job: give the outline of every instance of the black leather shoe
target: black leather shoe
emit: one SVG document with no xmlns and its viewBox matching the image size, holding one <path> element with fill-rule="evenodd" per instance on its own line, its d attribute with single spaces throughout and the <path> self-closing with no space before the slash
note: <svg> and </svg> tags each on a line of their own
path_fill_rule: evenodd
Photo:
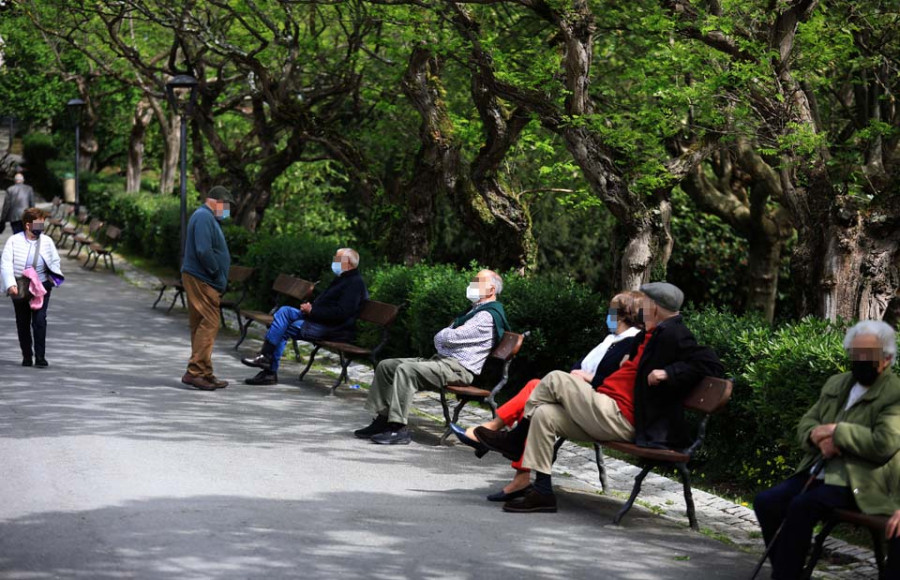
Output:
<svg viewBox="0 0 900 580">
<path fill-rule="evenodd" d="M 487 454 L 490 450 L 484 445 L 478 441 L 470 438 L 466 434 L 466 430 L 460 426 L 454 423 L 450 423 L 450 429 L 456 436 L 460 442 L 475 449 L 475 454 L 477 458 L 480 458 Z"/>
<path fill-rule="evenodd" d="M 482 444 L 489 449 L 500 453 L 506 458 L 512 461 L 516 461 L 520 459 L 524 451 L 528 428 L 528 424 L 527 420 L 522 420 L 512 431 L 495 431 L 481 427 L 475 428 L 475 435 Z"/>
<path fill-rule="evenodd" d="M 411 443 L 411 435 L 408 428 L 405 425 L 397 427 L 393 426 L 378 434 L 371 437 L 370 442 L 383 445 L 407 445 Z"/>
<path fill-rule="evenodd" d="M 31 357 L 24 357 L 22 361 L 22 366 L 25 367 L 32 367 L 33 365 L 33 361 Z"/>
<path fill-rule="evenodd" d="M 555 494 L 541 494 L 536 491 L 532 490 L 523 497 L 505 503 L 502 511 L 514 513 L 529 513 L 536 512 L 557 513 L 557 504 Z"/>
<path fill-rule="evenodd" d="M 506 493 L 502 490 L 487 496 L 487 500 L 493 502 L 506 502 L 523 497 L 533 489 L 532 485 L 528 485 L 527 487 L 510 493 Z"/>
<path fill-rule="evenodd" d="M 387 418 L 381 415 L 377 415 L 373 421 L 369 426 L 354 431 L 354 435 L 359 438 L 368 439 L 385 431 L 388 427 L 388 422 Z"/>
<path fill-rule="evenodd" d="M 37 367 L 48 367 L 49 365 L 48 361 L 44 358 L 36 358 L 35 361 L 34 366 Z"/>
<path fill-rule="evenodd" d="M 251 367 L 260 368 L 264 370 L 271 370 L 272 357 L 263 353 L 259 353 L 254 356 L 247 358 L 242 358 L 241 361 L 244 365 Z"/>
<path fill-rule="evenodd" d="M 245 384 L 252 385 L 273 385 L 278 384 L 278 378 L 277 374 L 268 370 L 261 370 L 258 374 L 251 378 L 245 379 Z"/>
</svg>

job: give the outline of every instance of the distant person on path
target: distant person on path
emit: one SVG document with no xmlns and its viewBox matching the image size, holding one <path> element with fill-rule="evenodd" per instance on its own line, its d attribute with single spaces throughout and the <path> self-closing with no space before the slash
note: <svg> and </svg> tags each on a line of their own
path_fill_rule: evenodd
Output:
<svg viewBox="0 0 900 580">
<path fill-rule="evenodd" d="M 62 283 L 63 278 L 60 267 L 60 258 L 52 237 L 42 235 L 46 214 L 42 209 L 28 207 L 21 215 L 24 231 L 10 237 L 5 244 L 0 261 L 0 274 L 5 291 L 12 299 L 15 312 L 18 337 L 23 359 L 22 366 L 47 367 L 46 348 L 47 313 L 52 288 Z M 26 297 L 20 296 L 17 279 L 24 277 L 31 280 L 29 287 L 39 283 L 45 292 L 43 296 Z"/>
<path fill-rule="evenodd" d="M 605 322 L 608 330 L 607 336 L 569 371 L 570 375 L 588 383 L 595 389 L 600 387 L 608 376 L 618 371 L 628 359 L 636 362 L 636 353 L 644 340 L 643 325 L 637 321 L 638 312 L 643 294 L 635 291 L 628 291 L 615 295 L 610 302 Z M 498 431 L 504 427 L 511 427 L 523 418 L 525 406 L 531 394 L 540 382 L 540 379 L 532 379 L 515 396 L 497 409 L 497 417 L 479 426 L 492 431 Z M 530 470 L 523 467 L 521 457 L 511 463 L 516 472 L 514 479 L 500 490 L 487 496 L 488 501 L 505 502 L 524 496 L 531 489 Z M 476 426 L 466 429 L 451 423 L 451 429 L 461 442 L 476 449 L 476 454 L 479 458 L 488 451 L 475 434 Z"/>
<path fill-rule="evenodd" d="M 496 301 L 502 290 L 502 277 L 490 270 L 481 270 L 468 286 L 466 296 L 475 305 L 434 336 L 434 343 L 437 354 L 429 358 L 401 358 L 384 360 L 377 365 L 365 408 L 376 416 L 368 427 L 353 432 L 357 436 L 381 445 L 410 444 L 411 438 L 407 425 L 410 404 L 416 391 L 427 386 L 437 390 L 445 385 L 469 385 L 481 371 L 491 352 L 506 331 L 510 329 L 502 304 Z"/>
<path fill-rule="evenodd" d="M 23 231 L 23 213 L 26 209 L 34 207 L 34 192 L 32 187 L 24 183 L 24 176 L 20 173 L 16 173 L 14 177 L 14 184 L 7 190 L 0 218 L 0 233 L 4 232 L 6 222 L 10 222 L 13 233 L 17 234 Z"/>
<path fill-rule="evenodd" d="M 225 292 L 230 265 L 230 255 L 220 223 L 229 216 L 233 197 L 227 189 L 221 186 L 214 186 L 208 192 L 204 203 L 192 215 L 188 224 L 181 272 L 183 285 L 188 297 L 189 318 L 192 354 L 187 369 L 181 381 L 198 389 L 210 391 L 226 387 L 228 383 L 215 377 L 211 359 L 214 344 L 219 328 L 219 307 L 221 295 Z"/>
<path fill-rule="evenodd" d="M 242 364 L 262 369 L 256 376 L 245 380 L 246 385 L 266 385 L 277 384 L 280 361 L 289 339 L 300 339 L 308 341 L 324 340 L 346 342 L 352 341 L 355 335 L 355 324 L 363 302 L 369 297 L 366 286 L 358 270 L 359 254 L 351 248 L 341 248 L 336 251 L 331 267 L 335 277 L 327 289 L 311 303 L 302 303 L 299 308 L 284 306 L 278 309 L 274 315 L 274 320 L 266 334 L 261 350 L 255 356 L 242 359 Z"/>
<path fill-rule="evenodd" d="M 784 522 L 783 527 L 769 553 L 775 579 L 801 578 L 815 525 L 834 509 L 858 509 L 867 514 L 891 514 L 896 508 L 896 498 L 891 498 L 891 490 L 896 494 L 898 469 L 900 464 L 900 380 L 890 369 L 897 355 L 895 331 L 890 325 L 879 321 L 862 321 L 850 328 L 844 337 L 844 347 L 850 357 L 851 371 L 831 376 L 826 382 L 816 403 L 801 417 L 797 432 L 799 442 L 806 453 L 794 475 L 780 484 L 757 495 L 753 504 L 767 547 L 771 544 L 778 528 Z M 813 469 L 821 459 L 825 464 L 804 493 L 800 493 L 813 474 Z"/>
<path fill-rule="evenodd" d="M 689 445 L 683 407 L 683 399 L 704 376 L 722 376 L 723 368 L 716 354 L 710 348 L 699 345 L 678 314 L 684 298 L 681 290 L 668 282 L 643 284 L 639 318 L 646 328 L 645 338 L 635 357 L 609 376 L 597 388 L 562 371 L 553 371 L 543 378 L 533 391 L 525 407 L 524 417 L 513 430 L 506 432 L 477 428 L 474 433 L 485 446 L 511 459 L 522 457 L 522 466 L 536 472 L 532 490 L 522 497 L 505 502 L 503 509 L 508 512 L 556 512 L 557 507 L 551 479 L 554 445 L 559 436 L 575 441 L 608 440 L 633 442 L 641 446 L 683 449 Z"/>
</svg>

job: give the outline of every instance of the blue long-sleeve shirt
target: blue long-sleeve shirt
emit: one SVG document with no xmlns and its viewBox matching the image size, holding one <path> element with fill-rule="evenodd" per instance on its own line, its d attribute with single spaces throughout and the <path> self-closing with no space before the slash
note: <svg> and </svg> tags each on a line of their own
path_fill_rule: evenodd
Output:
<svg viewBox="0 0 900 580">
<path fill-rule="evenodd" d="M 223 232 L 212 210 L 204 204 L 192 214 L 187 227 L 185 250 L 181 271 L 189 274 L 212 286 L 220 292 L 224 292 L 226 288 L 230 262 L 230 255 Z"/>
</svg>

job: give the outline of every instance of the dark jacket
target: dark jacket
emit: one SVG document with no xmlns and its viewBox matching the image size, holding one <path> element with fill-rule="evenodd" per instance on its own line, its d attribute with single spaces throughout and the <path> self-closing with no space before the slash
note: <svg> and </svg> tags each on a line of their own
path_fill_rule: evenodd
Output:
<svg viewBox="0 0 900 580">
<path fill-rule="evenodd" d="M 21 221 L 23 212 L 29 208 L 34 207 L 34 193 L 32 187 L 21 183 L 17 183 L 9 187 L 6 194 L 2 212 L 0 215 L 0 223 Z"/>
<path fill-rule="evenodd" d="M 619 370 L 623 359 L 627 354 L 631 359 L 635 356 L 637 349 L 644 339 L 645 333 L 646 332 L 642 331 L 635 336 L 623 339 L 609 347 L 608 350 L 599 364 L 592 380 L 591 384 L 595 389 L 599 387 L 607 376 Z M 576 370 L 581 369 L 581 361 L 578 361 L 571 369 Z"/>
<path fill-rule="evenodd" d="M 704 376 L 723 377 L 724 370 L 716 354 L 710 348 L 699 345 L 690 331 L 684 325 L 680 314 L 662 322 L 653 330 L 651 338 L 645 348 L 638 366 L 634 395 L 635 401 L 635 441 L 638 445 L 652 447 L 669 447 L 681 450 L 690 443 L 684 418 L 683 399 Z M 656 369 L 666 370 L 669 379 L 652 387 L 648 385 L 647 376 Z"/>
<path fill-rule="evenodd" d="M 312 302 L 312 308 L 300 331 L 301 338 L 313 341 L 317 340 L 352 341 L 355 335 L 355 324 L 363 302 L 369 298 L 365 283 L 357 268 L 345 272 L 334 279 L 327 289 Z"/>
<path fill-rule="evenodd" d="M 226 290 L 228 275 L 230 267 L 230 256 L 222 230 L 212 210 L 207 205 L 201 205 L 192 215 L 188 223 L 183 261 L 181 271 L 192 275 L 222 293 Z"/>
</svg>

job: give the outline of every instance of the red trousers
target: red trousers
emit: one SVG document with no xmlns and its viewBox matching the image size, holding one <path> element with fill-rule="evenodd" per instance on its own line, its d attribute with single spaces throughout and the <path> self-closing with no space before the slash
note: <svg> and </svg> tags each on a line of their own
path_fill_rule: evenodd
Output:
<svg viewBox="0 0 900 580">
<path fill-rule="evenodd" d="M 529 398 L 532 392 L 540 382 L 540 379 L 533 379 L 526 384 L 515 396 L 497 409 L 497 415 L 503 421 L 505 425 L 510 426 L 522 419 L 524 412 L 525 405 Z M 511 464 L 514 469 L 518 470 L 529 471 L 522 468 L 521 458 Z"/>
</svg>

